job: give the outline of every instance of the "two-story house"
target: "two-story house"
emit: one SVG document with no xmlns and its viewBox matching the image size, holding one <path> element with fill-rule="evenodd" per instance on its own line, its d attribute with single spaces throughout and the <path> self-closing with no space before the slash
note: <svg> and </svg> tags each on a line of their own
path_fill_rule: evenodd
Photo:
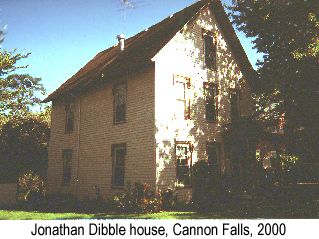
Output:
<svg viewBox="0 0 319 239">
<path fill-rule="evenodd" d="M 247 84 L 252 68 L 245 53 L 219 0 L 202 0 L 174 14 L 157 24 L 127 39 L 122 35 L 118 36 L 119 44 L 99 53 L 88 63 L 47 98 L 45 102 L 52 101 L 52 118 L 48 170 L 48 193 L 60 192 L 73 194 L 80 199 L 95 198 L 97 193 L 106 198 L 123 189 L 128 182 L 136 182 L 147 183 L 155 190 L 170 188 L 174 189 L 180 199 L 188 199 L 191 194 L 191 175 L 192 165 L 198 160 L 207 160 L 210 166 L 218 173 L 232 172 L 232 158 L 225 155 L 222 133 L 224 125 L 240 117 L 251 115 L 251 107 L 249 89 Z"/>
</svg>

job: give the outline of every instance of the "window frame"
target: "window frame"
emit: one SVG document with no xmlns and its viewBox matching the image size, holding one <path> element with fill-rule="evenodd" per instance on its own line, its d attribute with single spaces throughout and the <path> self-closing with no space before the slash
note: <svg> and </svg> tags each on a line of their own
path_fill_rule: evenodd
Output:
<svg viewBox="0 0 319 239">
<path fill-rule="evenodd" d="M 216 167 L 217 173 L 220 174 L 221 172 L 221 164 L 220 166 L 221 160 L 221 144 L 218 142 L 206 142 L 206 147 L 207 163 L 209 167 L 217 166 Z M 209 148 L 214 148 L 216 151 L 217 160 L 216 158 L 216 164 L 210 164 L 209 161 Z"/>
<path fill-rule="evenodd" d="M 194 148 L 191 142 L 189 141 L 175 141 L 175 156 L 176 174 L 176 187 L 179 188 L 187 188 L 192 187 L 192 160 L 193 148 Z M 185 154 L 187 155 L 190 154 L 188 158 L 186 155 L 186 158 L 187 162 L 184 164 L 178 165 L 177 150 L 178 145 L 185 145 L 189 150 L 190 151 Z M 188 184 L 180 183 L 178 178 L 179 174 L 178 169 L 179 171 L 179 167 L 186 167 L 184 166 L 188 166 L 188 179 L 189 183 Z"/>
<path fill-rule="evenodd" d="M 231 122 L 233 122 L 239 120 L 241 116 L 240 109 L 240 101 L 241 97 L 240 95 L 240 91 L 239 89 L 231 88 L 229 90 L 230 109 L 230 118 Z M 234 119 L 233 115 L 233 111 L 232 96 L 235 95 L 236 95 L 237 101 L 236 110 L 237 108 L 237 115 Z"/>
<path fill-rule="evenodd" d="M 205 67 L 213 71 L 217 71 L 217 53 L 218 49 L 217 34 L 218 33 L 203 29 L 202 30 L 203 47 L 204 55 Z M 211 54 L 211 58 L 209 61 L 212 61 L 208 63 L 208 58 L 210 54 L 207 51 L 207 43 L 206 39 L 209 39 L 206 37 L 209 37 L 211 41 L 209 42 L 212 43 L 210 50 L 212 51 Z"/>
<path fill-rule="evenodd" d="M 174 74 L 173 77 L 173 85 L 175 86 L 178 84 L 183 84 L 184 90 L 184 95 L 183 93 L 184 98 L 182 99 L 176 97 L 176 101 L 180 101 L 184 103 L 184 120 L 189 120 L 190 118 L 191 113 L 190 104 L 190 96 L 188 92 L 191 88 L 191 79 L 192 78 L 179 75 Z"/>
<path fill-rule="evenodd" d="M 205 102 L 205 117 L 207 122 L 210 123 L 215 123 L 218 121 L 219 111 L 219 104 L 218 100 L 219 94 L 219 88 L 217 83 L 209 82 L 205 82 L 203 83 Z M 214 105 L 214 117 L 211 119 L 206 116 L 210 115 L 207 113 L 209 108 L 209 101 L 207 92 L 210 87 L 213 89 L 214 93 L 213 97 L 211 97 L 213 100 L 213 104 L 210 104 L 210 106 Z"/>
<path fill-rule="evenodd" d="M 68 186 L 71 184 L 72 178 L 72 161 L 73 153 L 72 149 L 63 149 L 62 152 L 62 186 Z"/>
<path fill-rule="evenodd" d="M 75 111 L 75 105 L 73 101 L 69 101 L 65 103 L 65 134 L 70 134 L 74 132 L 74 122 L 75 114 L 74 109 Z M 69 127 L 70 117 L 69 119 L 70 114 L 68 113 L 71 113 L 72 117 L 71 116 L 72 124 L 72 128 Z"/>
<path fill-rule="evenodd" d="M 113 97 L 113 123 L 115 124 L 119 124 L 126 123 L 127 121 L 127 83 L 126 81 L 122 81 L 122 82 L 117 83 L 113 85 L 113 91 L 112 89 Z M 121 87 L 119 86 L 124 86 L 125 90 L 125 98 L 124 115 L 124 119 L 122 120 L 117 120 L 117 106 L 116 89 L 117 87 Z"/>
<path fill-rule="evenodd" d="M 112 188 L 124 188 L 125 186 L 125 163 L 127 155 L 127 147 L 126 143 L 121 143 L 123 144 L 112 144 L 111 147 L 112 166 L 112 184 L 111 182 Z M 116 157 L 116 150 L 124 150 L 124 156 L 122 168 L 123 174 L 123 184 L 121 185 L 117 185 L 114 183 L 118 180 L 115 180 L 117 167 L 119 167 L 116 163 L 118 159 Z"/>
</svg>

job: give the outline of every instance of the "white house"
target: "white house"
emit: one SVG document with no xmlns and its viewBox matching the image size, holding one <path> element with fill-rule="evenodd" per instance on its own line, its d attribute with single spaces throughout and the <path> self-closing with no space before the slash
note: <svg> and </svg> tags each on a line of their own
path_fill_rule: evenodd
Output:
<svg viewBox="0 0 319 239">
<path fill-rule="evenodd" d="M 202 0 L 170 16 L 159 23 L 127 39 L 119 35 L 119 44 L 99 53 L 88 63 L 47 98 L 45 102 L 52 101 L 53 106 L 48 171 L 48 189 L 50 193 L 60 192 L 73 194 L 80 199 L 94 198 L 98 194 L 104 198 L 122 190 L 128 181 L 132 183 L 136 182 L 147 183 L 155 190 L 173 188 L 180 199 L 189 199 L 191 194 L 191 175 L 192 165 L 199 160 L 207 160 L 210 166 L 219 174 L 234 173 L 241 170 L 240 162 L 224 148 L 223 130 L 227 124 L 243 116 L 248 116 L 252 113 L 248 83 L 252 68 L 219 0 Z"/>
</svg>

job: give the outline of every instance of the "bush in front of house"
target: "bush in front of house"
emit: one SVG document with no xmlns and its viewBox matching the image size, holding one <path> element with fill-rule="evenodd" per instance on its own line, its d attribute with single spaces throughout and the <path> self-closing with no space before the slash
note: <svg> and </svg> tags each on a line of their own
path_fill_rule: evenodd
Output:
<svg viewBox="0 0 319 239">
<path fill-rule="evenodd" d="M 18 187 L 17 198 L 19 202 L 25 203 L 32 207 L 36 207 L 43 203 L 43 202 L 45 198 L 45 184 L 43 178 L 37 174 L 30 170 L 21 175 L 18 180 Z"/>
<path fill-rule="evenodd" d="M 174 196 L 174 192 L 173 189 L 166 189 L 165 191 L 161 192 L 162 202 L 162 208 L 165 210 L 172 210 L 176 208 L 177 204 L 177 198 L 175 194 Z"/>
<path fill-rule="evenodd" d="M 199 160 L 193 165 L 192 178 L 192 198 L 193 204 L 196 208 L 206 210 L 204 209 L 210 208 L 216 199 L 217 191 L 217 185 L 219 181 L 219 176 L 213 173 L 208 164 L 207 161 Z"/>
<path fill-rule="evenodd" d="M 234 187 L 235 183 L 232 177 L 228 175 L 222 175 L 206 161 L 202 160 L 197 161 L 193 166 L 192 183 L 192 202 L 195 209 L 202 211 L 210 210 L 215 206 L 219 206 L 222 204 L 228 203 L 231 201 L 234 191 Z"/>
<path fill-rule="evenodd" d="M 129 183 L 124 192 L 116 193 L 112 198 L 109 203 L 112 205 L 115 210 L 124 213 L 148 213 L 159 212 L 162 207 L 162 201 L 161 196 L 153 191 L 148 184 L 135 183 L 133 189 Z"/>
</svg>

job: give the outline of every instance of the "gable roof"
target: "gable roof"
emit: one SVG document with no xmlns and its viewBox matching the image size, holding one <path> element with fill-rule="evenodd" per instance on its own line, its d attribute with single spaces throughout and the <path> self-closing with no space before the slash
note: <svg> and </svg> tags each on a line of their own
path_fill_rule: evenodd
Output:
<svg viewBox="0 0 319 239">
<path fill-rule="evenodd" d="M 77 90 L 87 86 L 99 80 L 107 79 L 118 76 L 124 73 L 123 69 L 133 71 L 146 66 L 152 64 L 151 60 L 174 36 L 187 23 L 203 8 L 210 4 L 215 17 L 228 44 L 244 75 L 251 74 L 252 68 L 250 63 L 225 12 L 220 0 L 201 0 L 145 30 L 132 37 L 125 40 L 125 50 L 121 52 L 118 48 L 118 46 L 114 46 L 99 53 L 74 75 L 64 83 L 56 90 L 46 98 L 43 102 L 48 102 L 53 100 L 74 90 Z"/>
</svg>

